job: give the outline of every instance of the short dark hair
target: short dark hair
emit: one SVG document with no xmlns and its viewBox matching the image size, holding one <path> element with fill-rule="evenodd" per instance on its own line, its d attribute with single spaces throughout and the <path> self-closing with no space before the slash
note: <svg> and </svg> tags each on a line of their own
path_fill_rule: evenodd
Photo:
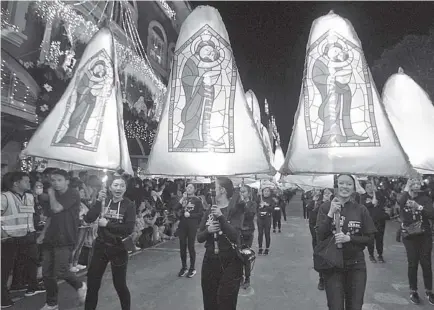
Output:
<svg viewBox="0 0 434 310">
<path fill-rule="evenodd" d="M 59 175 L 64 177 L 66 181 L 70 179 L 70 175 L 69 174 L 66 170 L 62 169 L 57 169 L 53 171 L 52 170 L 51 175 Z"/>
<path fill-rule="evenodd" d="M 70 179 L 69 187 L 73 188 L 78 189 L 83 186 L 83 183 L 79 178 L 75 177 Z"/>
<path fill-rule="evenodd" d="M 229 178 L 225 177 L 218 177 L 216 180 L 220 186 L 224 188 L 226 191 L 227 198 L 232 198 L 232 197 L 234 193 L 234 188 L 233 183 Z"/>
<path fill-rule="evenodd" d="M 52 167 L 47 167 L 45 170 L 44 168 L 43 175 L 52 174 L 54 170 L 55 171 L 59 169 Z"/>
<path fill-rule="evenodd" d="M 19 171 L 14 172 L 8 173 L 3 177 L 3 180 L 4 186 L 6 190 L 12 190 L 15 182 L 21 181 L 24 177 L 29 177 L 29 175 L 27 173 Z"/>
<path fill-rule="evenodd" d="M 88 174 L 88 171 L 84 170 L 83 170 L 79 172 L 79 177 L 81 178 L 83 176 Z"/>
</svg>

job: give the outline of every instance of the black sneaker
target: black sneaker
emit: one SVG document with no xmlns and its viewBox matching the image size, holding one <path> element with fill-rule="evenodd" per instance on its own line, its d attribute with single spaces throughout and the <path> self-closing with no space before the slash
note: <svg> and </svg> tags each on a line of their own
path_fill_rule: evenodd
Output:
<svg viewBox="0 0 434 310">
<path fill-rule="evenodd" d="M 258 255 L 262 255 L 263 254 L 263 250 L 261 247 L 258 252 Z"/>
<path fill-rule="evenodd" d="M 188 272 L 187 277 L 190 278 L 194 277 L 195 273 L 196 275 L 196 270 L 194 269 L 190 269 Z"/>
<path fill-rule="evenodd" d="M 273 233 L 276 233 L 276 231 L 277 230 L 273 229 Z"/>
<path fill-rule="evenodd" d="M 385 261 L 382 255 L 378 255 L 378 262 L 381 263 L 385 263 Z"/>
<path fill-rule="evenodd" d="M 325 288 L 324 284 L 324 280 L 322 279 L 320 279 L 318 283 L 318 290 L 323 291 Z"/>
<path fill-rule="evenodd" d="M 12 307 L 14 304 L 15 303 L 11 300 L 9 300 L 3 301 L 2 299 L 1 309 L 4 309 Z"/>
<path fill-rule="evenodd" d="M 265 249 L 264 254 L 264 255 L 268 255 L 269 253 L 269 249 Z"/>
<path fill-rule="evenodd" d="M 37 286 L 37 287 L 33 289 L 29 288 L 26 290 L 25 295 L 27 297 L 33 296 L 37 294 L 45 292 L 47 290 L 42 286 L 41 285 Z"/>
<path fill-rule="evenodd" d="M 377 263 L 377 261 L 373 255 L 369 255 L 369 258 L 372 263 Z"/>
<path fill-rule="evenodd" d="M 421 302 L 420 298 L 417 292 L 412 292 L 410 295 L 410 301 L 414 304 L 420 304 Z"/>
<path fill-rule="evenodd" d="M 434 305 L 434 293 L 430 291 L 431 292 L 426 292 L 426 295 L 430 304 L 433 305 Z"/>
<path fill-rule="evenodd" d="M 281 233 L 281 229 L 280 228 L 278 232 Z"/>
<path fill-rule="evenodd" d="M 183 277 L 187 275 L 188 273 L 188 272 L 187 268 L 182 268 L 178 274 L 178 277 Z"/>
<path fill-rule="evenodd" d="M 249 288 L 250 286 L 250 278 L 247 277 L 244 281 L 243 285 L 242 286 L 244 290 L 245 288 L 245 290 Z"/>
<path fill-rule="evenodd" d="M 10 290 L 8 291 L 11 292 L 19 292 L 27 290 L 27 286 L 25 285 L 18 285 L 16 286 L 11 286 Z"/>
</svg>

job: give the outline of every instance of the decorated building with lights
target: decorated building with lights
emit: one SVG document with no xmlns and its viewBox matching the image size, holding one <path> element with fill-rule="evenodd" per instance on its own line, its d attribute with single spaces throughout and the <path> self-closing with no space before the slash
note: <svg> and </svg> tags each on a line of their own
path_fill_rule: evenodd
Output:
<svg viewBox="0 0 434 310">
<path fill-rule="evenodd" d="M 185 1 L 167 1 L 163 0 L 151 1 L 55 1 L 1 1 L 1 19 L 2 61 L 1 70 L 2 164 L 6 164 L 9 171 L 19 169 L 31 169 L 30 161 L 20 161 L 18 157 L 21 150 L 45 116 L 47 116 L 60 98 L 74 73 L 74 67 L 94 33 L 104 25 L 109 25 L 115 37 L 124 105 L 124 121 L 133 166 L 144 168 L 153 140 L 170 72 L 170 65 L 181 24 L 191 12 L 191 5 Z"/>
</svg>

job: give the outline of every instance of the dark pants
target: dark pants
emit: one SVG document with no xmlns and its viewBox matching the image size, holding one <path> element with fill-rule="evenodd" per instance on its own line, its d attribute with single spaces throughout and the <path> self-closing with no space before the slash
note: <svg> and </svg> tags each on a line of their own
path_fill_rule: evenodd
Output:
<svg viewBox="0 0 434 310">
<path fill-rule="evenodd" d="M 271 239 L 270 235 L 271 227 L 271 216 L 265 216 L 263 217 L 258 217 L 257 221 L 258 231 L 258 244 L 260 249 L 262 249 L 263 240 L 264 232 L 265 234 L 266 247 L 267 249 L 270 247 Z"/>
<path fill-rule="evenodd" d="M 190 268 L 191 270 L 195 269 L 196 252 L 195 251 L 195 243 L 198 225 L 197 226 L 197 221 L 193 220 L 184 220 L 180 223 L 178 232 L 179 236 L 180 248 L 180 253 L 182 265 L 182 268 L 187 268 L 187 246 L 189 251 L 190 261 Z"/>
<path fill-rule="evenodd" d="M 38 252 L 36 241 L 37 240 L 30 235 L 26 236 L 27 237 L 12 238 L 6 240 L 1 243 L 1 293 L 2 303 L 10 300 L 10 297 L 7 286 L 9 276 L 17 263 L 23 267 L 21 271 L 26 275 L 26 279 L 22 279 L 23 284 L 28 284 L 30 289 L 36 289 L 38 284 L 37 279 L 37 274 Z M 22 276 L 18 274 L 14 276 Z"/>
<path fill-rule="evenodd" d="M 307 205 L 303 204 L 303 217 L 304 219 L 308 219 L 309 217 L 309 213 L 307 209 Z"/>
<path fill-rule="evenodd" d="M 95 310 L 97 307 L 98 299 L 98 295 L 102 279 L 108 263 L 110 262 L 114 287 L 119 297 L 122 310 L 130 310 L 131 304 L 131 299 L 130 292 L 127 286 L 126 279 L 128 260 L 128 252 L 122 245 L 118 246 L 111 246 L 104 244 L 97 240 L 94 245 L 92 257 L 87 275 L 87 283 L 88 287 L 85 304 L 85 310 Z"/>
<path fill-rule="evenodd" d="M 250 248 L 251 246 L 252 248 L 254 233 L 254 231 L 243 231 L 241 237 L 242 235 L 242 244 Z M 251 262 L 249 262 L 245 265 L 244 266 L 244 274 L 246 278 L 250 278 L 251 272 Z"/>
<path fill-rule="evenodd" d="M 310 232 L 312 237 L 312 246 L 313 250 L 314 250 L 317 244 L 317 237 L 315 227 L 315 225 L 309 225 Z M 323 275 L 320 271 L 319 273 L 319 276 L 320 280 L 323 280 Z"/>
<path fill-rule="evenodd" d="M 273 225 L 273 230 L 277 230 L 276 229 L 277 226 L 280 231 L 281 227 L 281 211 L 277 211 L 279 212 L 274 212 L 272 213 Z"/>
<path fill-rule="evenodd" d="M 286 201 L 284 205 L 283 203 L 282 210 L 281 208 L 283 216 L 285 222 L 286 220 L 287 222 L 286 211 L 286 206 L 287 204 Z"/>
<path fill-rule="evenodd" d="M 74 273 L 70 272 L 70 264 L 69 264 L 73 248 L 72 246 L 55 247 L 44 245 L 43 252 L 43 273 L 44 283 L 46 290 L 46 303 L 51 306 L 58 305 L 58 288 L 57 279 L 63 279 L 75 289 L 77 290 L 82 287 L 83 283 L 77 277 Z"/>
<path fill-rule="evenodd" d="M 235 254 L 227 255 L 229 253 L 221 253 L 221 255 L 215 255 L 206 253 L 203 262 L 201 276 L 201 283 L 203 295 L 204 310 L 236 310 L 238 294 L 243 271 L 242 262 L 237 258 Z"/>
<path fill-rule="evenodd" d="M 406 249 L 407 254 L 408 266 L 408 275 L 410 290 L 417 291 L 417 280 L 418 266 L 420 262 L 420 266 L 421 264 L 425 290 L 432 290 L 433 283 L 432 266 L 431 258 L 432 246 L 432 236 L 429 234 L 425 234 L 420 236 L 415 236 L 408 238 L 402 238 L 403 243 Z"/>
<path fill-rule="evenodd" d="M 362 310 L 363 302 L 367 279 L 366 264 L 363 262 L 352 266 L 348 266 L 342 270 L 337 270 L 327 271 L 323 273 L 328 306 L 329 310 Z"/>
<path fill-rule="evenodd" d="M 369 244 L 368 245 L 368 252 L 370 256 L 374 256 L 374 248 L 378 249 L 377 250 L 378 255 L 381 256 L 383 255 L 383 243 L 385 231 L 385 222 L 381 222 L 383 223 L 376 223 L 377 232 L 375 233 L 373 241 Z"/>
</svg>

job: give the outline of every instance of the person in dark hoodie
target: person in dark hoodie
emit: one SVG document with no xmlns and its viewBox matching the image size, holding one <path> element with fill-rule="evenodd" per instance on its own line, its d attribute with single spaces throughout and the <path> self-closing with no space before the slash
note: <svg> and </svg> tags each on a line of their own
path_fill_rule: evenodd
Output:
<svg viewBox="0 0 434 310">
<path fill-rule="evenodd" d="M 186 190 L 177 207 L 177 211 L 180 221 L 178 228 L 178 233 L 180 245 L 180 252 L 182 267 L 178 275 L 180 277 L 186 276 L 191 279 L 196 274 L 195 263 L 196 258 L 195 245 L 195 241 L 198 228 L 198 225 L 203 213 L 203 207 L 201 199 L 195 196 L 195 186 L 192 184 L 187 184 Z M 190 258 L 190 268 L 187 270 L 187 247 L 188 247 Z"/>
<path fill-rule="evenodd" d="M 128 252 L 124 245 L 123 240 L 133 233 L 135 225 L 136 213 L 135 203 L 124 196 L 127 187 L 125 179 L 116 173 L 109 182 L 110 197 L 107 197 L 106 189 L 101 190 L 98 196 L 95 206 L 85 215 L 84 220 L 88 223 L 93 223 L 99 216 L 98 225 L 98 236 L 95 241 L 92 257 L 87 275 L 88 281 L 88 289 L 85 304 L 85 310 L 95 310 L 98 302 L 98 293 L 101 285 L 101 281 L 108 263 L 110 262 L 114 286 L 120 300 L 122 310 L 130 310 L 131 306 L 131 298 L 129 290 L 127 286 L 126 279 L 128 260 Z M 105 202 L 104 209 L 101 203 Z"/>
<path fill-rule="evenodd" d="M 374 236 L 374 240 L 368 246 L 369 258 L 372 263 L 376 263 L 377 261 L 374 255 L 374 250 L 376 246 L 378 257 L 378 262 L 383 263 L 385 262 L 383 256 L 383 242 L 385 230 L 386 222 L 390 217 L 386 210 L 386 201 L 385 197 L 381 195 L 381 193 L 375 191 L 372 183 L 369 182 L 364 186 L 366 193 L 360 196 L 360 203 L 365 206 L 368 210 L 373 220 L 376 227 L 377 231 Z"/>
<path fill-rule="evenodd" d="M 285 204 L 281 198 L 280 196 L 275 195 L 273 198 L 274 206 L 272 214 L 273 228 L 273 233 L 276 233 L 276 229 L 278 229 L 278 232 L 281 233 L 281 220 L 284 207 L 285 209 Z"/>
<path fill-rule="evenodd" d="M 253 242 L 255 228 L 254 221 L 255 216 L 257 208 L 257 204 L 251 200 L 251 189 L 247 186 L 242 186 L 240 189 L 240 193 L 243 200 L 245 204 L 244 219 L 241 236 L 242 238 L 242 244 L 250 248 Z M 250 285 L 251 266 L 249 261 L 249 264 L 246 264 L 244 270 L 244 275 L 245 277 L 243 283 L 243 288 L 247 289 Z"/>
<path fill-rule="evenodd" d="M 405 187 L 402 195 L 398 201 L 400 208 L 400 212 L 402 235 L 402 241 L 405 247 L 407 253 L 408 267 L 408 276 L 410 288 L 410 300 L 415 304 L 420 304 L 420 298 L 417 291 L 418 290 L 417 283 L 418 265 L 421 264 L 426 295 L 430 304 L 434 305 L 432 265 L 432 239 L 431 228 L 429 220 L 434 218 L 434 214 L 433 201 L 427 196 L 420 193 L 421 183 L 418 179 L 409 179 Z"/>
<path fill-rule="evenodd" d="M 327 188 L 321 193 L 320 191 L 316 191 L 312 199 L 307 206 L 307 209 L 309 213 L 309 228 L 311 233 L 312 239 L 312 246 L 314 250 L 317 244 L 316 227 L 318 213 L 319 209 L 322 204 L 326 202 L 330 202 L 332 199 L 333 191 Z M 319 290 L 324 290 L 324 279 L 322 273 L 319 273 L 319 281 L 317 286 Z"/>
<path fill-rule="evenodd" d="M 257 255 L 268 255 L 271 242 L 271 234 L 270 236 L 271 228 L 272 212 L 273 212 L 275 205 L 274 201 L 273 201 L 270 188 L 264 188 L 262 191 L 262 198 L 258 206 L 257 213 L 258 240 L 259 250 Z M 263 243 L 264 233 L 265 233 L 266 248 L 264 252 L 262 247 Z"/>
<path fill-rule="evenodd" d="M 317 222 L 317 238 L 318 242 L 333 242 L 342 244 L 342 251 L 344 266 L 343 268 L 334 268 L 323 271 L 323 274 L 328 306 L 329 310 L 341 310 L 345 309 L 358 310 L 362 310 L 367 279 L 366 265 L 363 252 L 365 247 L 372 241 L 376 230 L 374 223 L 366 207 L 355 202 L 353 198 L 356 190 L 355 179 L 350 175 L 343 174 L 337 177 L 337 190 L 335 193 L 336 197 L 330 202 L 324 203 L 319 207 Z M 336 232 L 335 214 L 339 215 L 339 224 L 341 227 L 341 232 Z"/>
<path fill-rule="evenodd" d="M 244 202 L 240 201 L 239 196 L 234 196 L 234 189 L 232 181 L 225 177 L 216 178 L 215 187 L 215 205 L 204 213 L 199 228 L 197 239 L 199 243 L 205 243 L 205 253 L 203 261 L 201 276 L 201 283 L 203 295 L 204 310 L 235 310 L 237 306 L 237 301 L 240 284 L 243 273 L 243 266 L 233 247 L 233 244 L 240 246 L 240 237 L 244 219 Z"/>
</svg>

